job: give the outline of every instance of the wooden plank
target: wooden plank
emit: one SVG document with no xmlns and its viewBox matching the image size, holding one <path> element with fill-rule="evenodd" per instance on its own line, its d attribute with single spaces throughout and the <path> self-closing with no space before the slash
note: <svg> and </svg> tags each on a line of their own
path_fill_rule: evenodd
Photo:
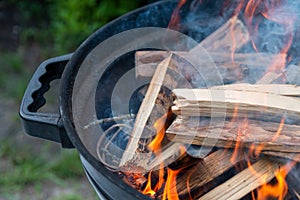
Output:
<svg viewBox="0 0 300 200">
<path fill-rule="evenodd" d="M 250 167 L 242 171 L 224 183 L 215 188 L 206 194 L 199 198 L 199 200 L 233 200 L 240 199 L 255 189 L 272 180 L 275 176 L 275 171 L 280 169 L 282 165 L 281 163 L 267 159 L 268 158 L 262 158 L 255 163 Z"/>
<path fill-rule="evenodd" d="M 300 99 L 275 94 L 247 91 L 224 90 L 204 89 L 174 89 L 173 92 L 176 97 L 175 104 L 172 108 L 173 112 L 179 115 L 192 116 L 214 116 L 212 117 L 224 116 L 224 111 L 226 111 L 226 117 L 233 117 L 236 106 L 238 104 L 238 114 L 241 116 L 245 116 L 241 114 L 247 114 L 249 118 L 255 118 L 264 117 L 265 119 L 276 120 L 280 120 L 283 115 L 290 121 L 295 122 L 300 122 Z"/>
<path fill-rule="evenodd" d="M 212 153 L 206 157 L 201 161 L 193 168 L 196 169 L 189 172 L 191 173 L 186 173 L 178 178 L 176 187 L 179 195 L 185 195 L 189 193 L 189 191 L 194 191 L 198 189 L 222 174 L 226 171 L 233 167 L 235 164 L 244 159 L 243 156 L 238 156 L 232 163 L 230 159 L 232 156 L 232 150 L 219 150 Z M 201 190 L 196 194 L 201 195 Z M 188 183 L 188 188 L 187 186 Z"/>
<path fill-rule="evenodd" d="M 237 84 L 232 84 L 216 86 L 211 87 L 210 89 L 217 90 L 227 90 L 242 91 L 259 92 L 264 93 L 268 93 L 280 95 L 285 96 L 296 96 L 294 97 L 300 96 L 300 86 L 293 85 L 287 84 L 257 84 L 239 83 L 235 83 Z"/>
<path fill-rule="evenodd" d="M 227 79 L 234 78 L 234 80 L 225 80 L 231 82 L 235 81 L 243 76 L 236 74 L 241 74 L 244 70 L 236 64 L 227 64 L 222 63 L 221 66 L 225 69 L 216 71 L 215 65 L 213 63 L 209 57 L 210 62 L 202 62 L 198 59 L 200 54 L 205 56 L 203 57 L 208 57 L 206 51 L 214 52 L 219 51 L 233 52 L 237 49 L 244 45 L 249 39 L 249 33 L 246 28 L 241 21 L 235 16 L 230 19 L 213 33 L 206 38 L 198 45 L 188 52 L 192 56 L 187 59 L 193 62 L 193 65 L 197 66 L 190 66 L 191 70 L 186 71 L 186 67 L 183 68 L 184 71 L 178 70 L 187 79 L 194 76 L 194 74 L 199 72 L 203 75 L 205 74 L 206 80 L 202 81 L 202 85 L 208 82 L 215 81 L 210 84 L 215 85 L 216 79 L 215 75 L 219 71 L 224 71 L 221 77 L 225 77 Z M 136 72 L 137 76 L 141 76 L 139 75 L 150 77 L 154 72 L 156 66 L 160 59 L 164 59 L 167 55 L 163 54 L 158 56 L 154 54 L 150 53 L 149 57 L 144 57 L 144 53 L 136 52 Z M 149 63 L 149 60 L 153 61 L 157 64 Z M 213 77 L 209 77 L 209 74 L 215 74 Z M 210 67 L 215 70 L 213 73 L 211 71 Z M 193 81 L 198 83 L 201 81 L 197 80 Z M 201 68 L 199 67 L 204 64 Z M 138 59 L 140 57 L 143 59 Z M 212 63 L 211 65 L 207 63 Z"/>
<path fill-rule="evenodd" d="M 296 153 L 284 152 L 268 151 L 264 150 L 261 152 L 265 155 L 267 155 L 275 157 L 283 158 L 291 160 L 298 162 L 300 162 L 300 153 Z"/>
<path fill-rule="evenodd" d="M 244 71 L 239 73 L 242 75 L 235 74 L 241 76 L 241 75 L 245 76 L 253 71 L 255 71 L 257 79 L 264 74 L 267 70 L 268 66 L 274 62 L 281 63 L 285 62 L 285 54 L 274 54 L 276 55 L 265 53 L 235 53 L 233 57 L 231 53 L 227 52 L 226 53 L 216 52 L 210 52 L 207 54 L 196 54 L 199 60 L 203 63 L 203 67 L 214 67 L 206 65 L 213 62 L 220 69 L 220 73 L 224 73 L 224 69 L 231 70 L 226 73 L 230 74 L 239 69 Z M 152 77 L 156 68 L 157 64 L 169 55 L 169 52 L 165 51 L 137 51 L 135 55 L 136 77 Z M 183 58 L 189 59 L 192 55 L 191 52 L 182 52 L 172 52 Z M 192 73 L 192 69 L 186 69 L 188 73 Z M 224 74 L 223 77 L 227 77 Z"/>
<path fill-rule="evenodd" d="M 160 63 L 155 72 L 152 79 L 147 91 L 144 99 L 143 100 L 137 115 L 135 123 L 130 137 L 125 150 L 122 156 L 119 166 L 124 166 L 128 161 L 132 159 L 138 148 L 138 144 L 144 130 L 146 126 L 147 121 L 152 111 L 154 106 L 165 77 L 166 72 L 172 57 L 172 53 L 171 55 Z"/>
<path fill-rule="evenodd" d="M 151 170 L 155 170 L 161 163 L 164 163 L 164 166 L 166 166 L 172 163 L 179 156 L 175 157 L 176 154 L 179 154 L 179 149 L 182 144 L 177 143 L 173 143 L 175 144 L 172 144 L 166 148 L 162 150 L 163 151 L 158 154 L 160 155 L 156 155 L 156 157 L 148 163 L 145 169 L 149 171 Z"/>
<path fill-rule="evenodd" d="M 212 52 L 234 52 L 248 42 L 250 37 L 249 33 L 246 27 L 241 20 L 238 19 L 237 16 L 234 16 L 231 18 L 214 32 L 207 37 L 198 45 L 191 50 L 191 53 L 197 53 L 200 49 L 205 48 L 207 51 Z"/>
<path fill-rule="evenodd" d="M 261 146 L 263 151 L 283 152 L 296 153 L 300 154 L 300 126 L 284 124 L 280 125 L 279 123 L 250 120 L 245 121 L 236 119 L 236 121 L 232 122 L 228 120 L 213 119 L 201 120 L 201 124 L 197 117 L 193 118 L 181 118 L 177 117 L 177 118 L 166 131 L 168 139 L 173 142 L 209 146 L 214 146 L 228 148 L 234 148 L 238 140 L 243 148 L 249 148 L 253 145 Z M 282 128 L 280 132 L 278 132 L 278 127 Z M 283 157 L 286 154 L 282 154 Z"/>
</svg>

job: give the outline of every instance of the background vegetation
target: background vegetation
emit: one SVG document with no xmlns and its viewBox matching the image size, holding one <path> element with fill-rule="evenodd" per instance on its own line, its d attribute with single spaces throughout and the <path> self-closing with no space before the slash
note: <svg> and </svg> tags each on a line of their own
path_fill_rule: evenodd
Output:
<svg viewBox="0 0 300 200">
<path fill-rule="evenodd" d="M 111 20 L 127 12 L 150 2 L 146 0 L 67 0 L 63 1 L 57 0 L 43 0 L 39 1 L 29 0 L 8 0 L 0 1 L 0 22 L 4 28 L 0 32 L 0 108 L 1 112 L 0 121 L 0 199 L 49 199 L 53 200 L 60 199 L 74 200 L 81 199 L 95 199 L 96 195 L 87 182 L 79 160 L 78 153 L 74 150 L 61 149 L 60 145 L 27 136 L 22 130 L 18 114 L 18 109 L 28 82 L 37 66 L 45 59 L 74 51 L 85 39 L 97 29 Z M 50 110 L 57 110 L 56 101 L 46 103 Z M 58 97 L 50 93 L 46 96 L 50 99 Z"/>
<path fill-rule="evenodd" d="M 115 18 L 129 11 L 146 4 L 147 0 L 133 0 L 129 1 L 123 0 L 113 0 L 115 1 L 107 0 L 67 0 L 63 1 L 57 0 L 43 0 L 39 1 L 27 0 L 20 1 L 16 0 L 8 0 L 14 5 L 18 7 L 22 16 L 24 16 L 22 23 L 27 26 L 22 33 L 22 40 L 27 41 L 36 40 L 42 43 L 48 44 L 52 42 L 55 52 L 62 53 L 75 50 L 78 45 L 92 33 L 103 25 Z"/>
</svg>

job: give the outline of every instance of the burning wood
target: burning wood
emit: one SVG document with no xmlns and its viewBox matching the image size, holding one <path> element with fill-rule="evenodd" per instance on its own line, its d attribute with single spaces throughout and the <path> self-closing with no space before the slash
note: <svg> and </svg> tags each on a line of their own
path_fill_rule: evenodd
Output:
<svg viewBox="0 0 300 200">
<path fill-rule="evenodd" d="M 214 67 L 214 64 L 211 59 L 207 54 L 203 54 L 203 48 L 210 52 L 221 52 L 226 50 L 226 52 L 233 52 L 245 44 L 249 39 L 249 34 L 246 28 L 241 21 L 235 16 L 226 22 L 226 23 L 205 39 L 198 45 L 188 52 L 172 52 L 183 58 L 187 58 L 187 60 L 193 60 L 197 59 L 197 63 L 203 63 L 196 66 L 191 65 L 186 60 L 184 64 L 178 65 L 178 69 L 170 68 L 182 74 L 187 79 L 200 71 L 208 80 L 206 81 L 213 82 L 215 79 L 215 74 L 211 77 L 211 71 Z M 136 52 L 136 75 L 141 76 L 152 77 L 156 68 L 157 64 L 167 57 L 169 52 L 159 51 L 142 52 Z M 232 54 L 214 53 L 214 58 L 216 59 L 218 70 L 221 74 L 222 77 L 226 77 L 226 81 L 230 82 L 234 82 L 243 78 L 243 74 L 246 70 L 239 64 L 232 64 Z M 245 60 L 240 57 L 239 60 Z"/>
<path fill-rule="evenodd" d="M 262 158 L 254 164 L 248 168 L 242 171 L 235 176 L 224 183 L 220 185 L 198 199 L 201 200 L 232 200 L 239 199 L 243 197 L 253 190 L 272 180 L 275 176 L 274 172 L 279 169 L 282 165 L 281 163 L 272 161 L 266 158 Z"/>
<path fill-rule="evenodd" d="M 212 153 L 199 162 L 194 168 L 194 170 L 189 173 L 183 175 L 178 179 L 176 187 L 179 192 L 178 195 L 184 195 L 188 194 L 191 190 L 198 190 L 198 189 L 222 174 L 244 158 L 243 156 L 238 156 L 232 163 L 230 159 L 232 156 L 232 151 L 228 150 L 219 150 Z M 197 192 L 198 197 L 205 192 L 201 190 Z M 187 186 L 188 183 L 188 188 Z"/>
<path fill-rule="evenodd" d="M 249 38 L 249 33 L 246 27 L 243 23 L 243 22 L 238 19 L 237 16 L 234 16 L 230 19 L 224 24 L 214 32 L 203 40 L 198 46 L 194 47 L 191 51 L 192 54 L 200 50 L 198 49 L 205 48 L 207 51 L 212 52 L 234 52 L 248 42 Z"/>
<path fill-rule="evenodd" d="M 133 158 L 138 148 L 138 145 L 147 123 L 155 105 L 155 102 L 157 99 L 163 83 L 167 69 L 170 63 L 172 57 L 171 53 L 170 56 L 163 60 L 158 66 L 154 74 L 146 94 L 138 112 L 134 126 L 129 140 L 125 150 L 122 156 L 119 166 L 123 166 L 127 162 Z M 163 111 L 166 113 L 167 109 Z"/>
<path fill-rule="evenodd" d="M 285 84 L 254 84 L 242 83 L 238 83 L 236 84 L 230 84 L 226 85 L 216 86 L 211 87 L 211 89 L 218 90 L 225 90 L 244 91 L 255 92 L 268 93 L 285 96 L 293 96 L 295 97 L 300 96 L 300 86 Z"/>
<path fill-rule="evenodd" d="M 228 120 L 224 121 L 220 119 L 213 119 L 201 120 L 201 125 L 198 118 L 180 118 L 178 117 L 168 129 L 167 132 L 167 136 L 171 141 L 176 142 L 191 144 L 210 146 L 216 146 L 226 148 L 234 148 L 237 142 L 242 143 L 244 148 L 249 148 L 253 145 L 262 145 L 264 150 L 268 151 L 279 152 L 300 153 L 300 127 L 296 125 L 282 125 L 279 133 L 277 129 L 281 126 L 279 123 L 250 120 L 245 121 L 236 119 L 234 122 Z M 286 154 L 278 154 L 283 156 Z"/>
<path fill-rule="evenodd" d="M 207 199 L 240 199 L 255 189 L 269 182 L 275 177 L 275 173 L 282 165 L 277 157 L 284 158 L 300 162 L 300 127 L 294 124 L 300 120 L 300 87 L 286 84 L 286 80 L 295 83 L 295 75 L 291 72 L 292 68 L 283 69 L 286 63 L 286 51 L 278 54 L 258 53 L 236 53 L 245 44 L 249 42 L 249 32 L 241 21 L 234 16 L 212 34 L 188 52 L 140 51 L 135 53 L 136 77 L 153 77 L 138 112 L 131 136 L 125 150 L 120 163 L 121 168 L 130 162 L 141 162 L 135 159 L 141 137 L 154 138 L 155 144 L 149 143 L 148 148 L 152 157 L 145 158 L 143 169 L 148 172 L 147 185 L 142 193 L 166 199 L 179 199 L 178 196 L 191 195 L 191 191 L 199 191 L 194 198 Z M 207 147 L 217 147 L 207 157 L 197 160 L 198 164 L 188 173 L 181 173 L 181 169 L 173 171 L 168 167 L 178 155 L 188 156 L 181 153 L 181 148 L 191 145 Z M 241 162 L 248 161 L 249 167 L 207 193 L 203 195 L 205 191 L 200 189 L 207 186 L 215 179 Z M 175 96 L 176 99 L 171 111 L 178 116 L 166 131 L 145 131 L 146 127 L 154 126 L 154 120 L 161 116 L 156 113 L 167 113 Z M 167 103 L 157 101 L 163 85 L 172 90 L 172 96 L 166 97 Z M 205 82 L 195 86 L 192 82 L 198 82 L 199 77 L 197 71 L 205 77 Z M 152 174 L 158 177 L 158 182 L 153 191 L 151 184 Z M 257 160 L 252 166 L 249 160 L 250 154 L 253 149 Z M 234 83 L 229 85 L 222 85 L 216 80 L 216 74 L 220 75 L 224 83 Z M 200 88 L 209 84 L 209 89 L 190 89 L 191 86 Z M 270 71 L 272 65 L 281 70 Z M 197 60 L 197 66 L 193 65 L 193 60 Z M 137 158 L 143 161 L 143 155 Z M 259 153 L 265 154 L 260 158 Z M 246 84 L 250 82 L 257 85 Z M 267 156 L 273 156 L 270 160 Z"/>
<path fill-rule="evenodd" d="M 175 70 L 187 77 L 192 77 L 195 72 L 195 67 L 188 63 L 187 60 L 193 59 L 193 56 L 197 56 L 199 60 L 201 60 L 202 65 L 196 67 L 208 69 L 212 68 L 216 66 L 220 74 L 224 79 L 225 82 L 245 81 L 251 78 L 258 78 L 263 75 L 267 71 L 267 67 L 274 62 L 279 63 L 285 63 L 285 54 L 279 54 L 275 55 L 264 53 L 235 53 L 232 58 L 232 54 L 228 53 L 209 52 L 208 54 L 200 54 L 196 52 L 190 51 L 192 52 L 172 52 L 185 60 L 185 62 L 181 62 L 177 70 Z M 157 64 L 170 54 L 169 52 L 163 51 L 138 51 L 135 55 L 136 77 L 152 77 L 156 68 Z M 283 76 L 285 73 L 280 73 L 282 74 L 277 75 L 277 79 Z M 255 73 L 258 76 L 252 77 L 250 76 Z M 255 79 L 250 81 L 256 81 Z"/>
<path fill-rule="evenodd" d="M 249 118 L 259 118 L 264 117 L 264 119 L 280 120 L 282 117 L 286 117 L 290 120 L 299 122 L 300 106 L 300 99 L 298 99 L 281 95 L 263 92 L 251 91 L 246 91 L 223 89 L 218 89 L 175 89 L 173 91 L 177 98 L 175 101 L 175 106 L 172 107 L 172 111 L 178 115 L 191 116 L 224 117 L 226 113 L 226 117 L 234 117 L 237 104 L 238 106 L 238 117 L 245 117 L 245 113 Z M 293 93 L 293 91 L 291 90 L 285 92 Z M 293 95 L 297 95 L 297 93 Z"/>
<path fill-rule="evenodd" d="M 273 151 L 264 150 L 262 153 L 266 155 L 272 156 L 275 157 L 279 157 L 284 158 L 295 161 L 296 162 L 300 162 L 300 153 L 283 152 L 279 152 Z"/>
</svg>

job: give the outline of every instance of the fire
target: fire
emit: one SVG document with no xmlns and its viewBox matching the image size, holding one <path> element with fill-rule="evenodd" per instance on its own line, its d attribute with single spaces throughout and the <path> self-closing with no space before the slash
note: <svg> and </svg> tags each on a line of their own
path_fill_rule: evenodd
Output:
<svg viewBox="0 0 300 200">
<path fill-rule="evenodd" d="M 151 186 L 152 182 L 151 181 L 152 171 L 149 172 L 148 177 L 147 183 L 145 189 L 141 192 L 144 194 L 154 197 L 158 191 L 164 187 L 164 190 L 162 199 L 165 200 L 167 199 L 172 200 L 179 200 L 176 188 L 176 177 L 180 170 L 172 170 L 168 168 L 167 178 L 166 182 L 164 179 L 165 173 L 164 167 L 164 163 L 161 163 L 160 166 L 158 173 L 158 181 L 152 190 Z M 156 156 L 160 156 L 161 152 L 161 145 L 165 135 L 165 123 L 167 119 L 169 113 L 166 113 L 156 121 L 153 125 L 157 132 L 156 136 L 148 146 L 149 149 L 152 150 L 155 155 Z M 179 147 L 180 155 L 182 155 L 186 152 L 184 147 Z"/>
<path fill-rule="evenodd" d="M 243 143 L 241 141 L 241 137 L 247 132 L 247 128 L 248 124 L 247 118 L 245 118 L 244 121 L 245 122 L 241 125 L 240 125 L 238 130 L 236 142 L 235 146 L 234 151 L 230 160 L 231 160 L 232 163 L 237 163 L 235 162 L 241 152 L 243 145 Z M 233 116 L 230 124 L 235 123 L 237 123 L 236 120 L 238 116 L 238 104 L 236 104 L 234 108 Z"/>
<path fill-rule="evenodd" d="M 280 135 L 280 133 L 281 133 L 284 126 L 284 122 L 285 118 L 283 116 L 282 118 L 276 133 L 273 138 L 272 141 L 276 141 L 277 139 Z"/>
<path fill-rule="evenodd" d="M 176 180 L 177 174 L 182 170 L 172 170 L 168 168 L 168 176 L 164 190 L 163 196 L 162 200 L 167 200 L 165 199 L 172 200 L 179 200 L 179 199 L 176 187 Z"/>
<path fill-rule="evenodd" d="M 287 182 L 286 184 L 285 178 L 288 173 L 289 170 L 285 167 L 283 167 L 275 172 L 275 175 L 277 183 L 275 185 L 269 184 L 265 184 L 260 188 L 258 189 L 257 194 L 257 199 L 259 200 L 263 200 L 271 198 L 269 197 L 276 198 L 279 200 L 283 200 L 287 193 L 288 189 Z"/>
<path fill-rule="evenodd" d="M 231 58 L 233 65 L 234 63 L 234 53 L 236 49 L 236 42 L 234 33 L 233 28 L 233 24 L 231 24 L 230 29 L 230 31 L 232 39 L 233 45 L 232 44 L 231 54 Z M 233 23 L 235 23 L 236 20 L 232 22 Z"/>
<path fill-rule="evenodd" d="M 248 0 L 250 1 L 241 0 L 239 2 L 234 10 L 233 16 L 238 16 L 243 10 L 244 19 L 247 27 L 250 33 L 252 46 L 254 51 L 258 52 L 259 48 L 257 40 L 255 40 L 258 35 L 259 27 L 262 19 L 254 20 L 258 14 L 263 18 L 281 25 L 287 32 L 284 39 L 284 45 L 279 49 L 278 56 L 282 56 L 281 60 L 285 61 L 278 63 L 276 59 L 268 68 L 267 72 L 274 72 L 283 71 L 286 65 L 287 60 L 286 57 L 291 46 L 294 37 L 292 29 L 293 29 L 294 18 L 282 18 L 275 14 L 277 10 L 277 6 L 283 3 L 281 0 L 277 0 L 268 2 L 261 0 Z M 178 175 L 182 169 L 174 170 L 166 167 L 164 163 L 161 163 L 158 172 L 155 174 L 157 178 L 157 183 L 153 183 L 151 179 L 154 175 L 154 171 L 149 171 L 147 179 L 147 183 L 142 193 L 152 197 L 161 195 L 162 200 L 179 200 L 179 198 L 176 186 L 176 180 Z M 251 193 L 252 199 L 257 200 L 276 199 L 283 200 L 287 194 L 288 190 L 288 185 L 285 179 L 289 172 L 294 167 L 295 163 L 291 162 L 280 168 L 274 172 L 275 177 L 271 183 L 267 182 L 267 177 L 262 177 L 263 185 Z M 166 113 L 155 122 L 154 127 L 157 133 L 155 137 L 147 147 L 158 157 L 161 153 L 162 144 L 164 140 L 166 128 L 165 124 L 168 117 L 169 113 Z M 248 130 L 249 123 L 247 115 L 244 119 L 237 131 L 237 137 L 236 142 L 232 156 L 230 161 L 235 164 L 244 149 L 242 139 L 248 134 L 256 134 Z M 249 160 L 247 160 L 248 167 L 254 176 L 262 176 L 254 170 L 250 161 L 253 157 L 258 158 L 265 148 L 264 145 L 254 145 L 254 144 L 249 147 Z M 169 25 L 169 28 L 174 29 L 178 29 L 180 18 L 180 10 L 187 0 L 179 0 L 177 7 L 173 11 Z M 270 136 L 270 142 L 274 142 L 279 138 L 285 123 L 285 118 L 282 117 L 276 132 L 273 136 Z M 231 30 L 233 41 L 231 52 L 232 63 L 234 63 L 234 54 L 236 50 L 236 43 L 234 33 L 232 29 Z M 241 117 L 238 112 L 238 104 L 236 104 L 231 123 L 240 123 L 237 119 Z M 189 198 L 193 200 L 191 193 L 189 183 L 189 179 L 192 175 L 194 171 L 192 170 L 187 173 L 189 173 L 187 182 L 186 182 Z M 185 152 L 183 147 L 179 148 L 182 156 Z M 225 1 L 227 4 L 229 1 Z"/>
<path fill-rule="evenodd" d="M 258 28 L 259 22 L 256 22 L 256 24 L 253 24 L 253 18 L 255 14 L 259 12 L 263 16 L 270 21 L 272 21 L 282 26 L 286 30 L 285 39 L 285 45 L 281 48 L 280 53 L 284 56 L 283 60 L 285 60 L 285 56 L 287 55 L 292 43 L 294 36 L 294 23 L 296 19 L 295 14 L 290 13 L 283 15 L 278 14 L 278 7 L 284 3 L 280 0 L 271 1 L 253 0 L 249 0 L 245 8 L 244 15 L 247 26 L 251 34 L 252 38 L 255 38 L 258 34 Z M 286 62 L 282 63 L 277 63 L 275 60 L 269 67 L 268 71 L 281 71 L 286 67 Z M 252 39 L 253 48 L 258 51 L 254 40 Z"/>
<path fill-rule="evenodd" d="M 154 125 L 153 125 L 157 133 L 156 136 L 148 146 L 155 154 L 159 153 L 159 152 L 161 148 L 161 143 L 164 137 L 165 133 L 165 124 L 168 114 L 169 113 L 166 113 L 155 122 Z"/>
<path fill-rule="evenodd" d="M 150 196 L 154 196 L 156 192 L 155 191 L 151 189 L 151 176 L 152 172 L 150 171 L 148 175 L 147 185 L 146 186 L 142 193 Z"/>
<path fill-rule="evenodd" d="M 148 146 L 149 149 L 153 151 L 153 152 L 156 156 L 160 156 L 161 150 L 161 144 L 163 140 L 165 133 L 165 124 L 168 114 L 169 113 L 166 113 L 155 122 L 154 125 L 153 125 L 156 130 L 157 133 L 155 137 L 152 141 Z M 164 180 L 164 164 L 162 163 L 161 162 L 159 170 L 159 174 L 158 181 L 153 190 L 151 188 L 151 176 L 152 172 L 150 170 L 148 177 L 148 179 L 146 187 L 143 191 L 143 194 L 154 196 L 159 189 L 163 186 Z"/>
<path fill-rule="evenodd" d="M 274 172 L 275 174 L 276 183 L 275 184 L 269 183 L 266 182 L 267 177 L 262 177 L 263 185 L 259 188 L 257 190 L 257 194 L 255 199 L 255 195 L 253 190 L 251 194 L 253 200 L 266 200 L 271 198 L 273 199 L 275 198 L 279 200 L 283 200 L 286 195 L 288 190 L 288 186 L 285 180 L 286 177 L 290 170 L 294 167 L 295 163 L 296 162 L 290 162 L 285 165 Z M 250 169 L 254 176 L 260 177 L 261 175 L 256 172 L 253 168 L 250 162 L 251 161 L 247 161 L 249 170 Z"/>
<path fill-rule="evenodd" d="M 178 29 L 178 27 L 180 19 L 180 13 L 179 15 L 180 10 L 182 7 L 186 2 L 186 0 L 180 0 L 178 3 L 177 7 L 174 10 L 172 14 L 171 19 L 169 23 L 168 28 L 176 30 Z"/>
</svg>

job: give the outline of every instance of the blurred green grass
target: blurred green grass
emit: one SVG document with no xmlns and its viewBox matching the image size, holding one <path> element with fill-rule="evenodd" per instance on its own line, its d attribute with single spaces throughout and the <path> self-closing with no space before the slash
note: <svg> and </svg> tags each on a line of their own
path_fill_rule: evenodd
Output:
<svg viewBox="0 0 300 200">
<path fill-rule="evenodd" d="M 108 0 L 88 0 L 84 1 L 78 0 L 43 0 L 39 1 L 29 0 L 20 1 L 16 0 L 3 1 L 0 7 L 0 12 L 5 17 L 6 10 L 12 11 L 14 18 L 3 19 L 9 29 L 18 30 L 17 35 L 11 36 L 10 30 L 5 30 L 8 38 L 0 38 L 0 42 L 6 43 L 6 47 L 16 43 L 16 47 L 7 49 L 0 44 L 0 98 L 11 103 L 0 105 L 0 110 L 5 106 L 4 121 L 0 121 L 0 143 L 0 199 L 16 200 L 21 199 L 48 199 L 53 200 L 64 199 L 68 200 L 87 199 L 96 199 L 96 196 L 90 185 L 84 188 L 86 194 L 81 194 L 82 182 L 85 177 L 77 151 L 64 149 L 47 141 L 37 141 L 25 135 L 22 129 L 17 113 L 25 89 L 36 67 L 45 59 L 74 51 L 84 39 L 107 22 L 129 11 L 148 3 L 146 0 L 137 0 L 133 1 L 121 0 L 112 1 Z M 57 196 L 50 196 L 46 194 L 52 186 L 65 191 Z M 50 109 L 58 107 L 52 99 L 57 97 L 47 93 L 50 104 Z M 55 152 L 52 148 L 58 148 Z M 15 38 L 11 42 L 10 38 Z"/>
<path fill-rule="evenodd" d="M 72 183 L 72 187 L 80 187 L 80 178 L 84 177 L 84 172 L 80 162 L 78 153 L 74 150 L 66 150 L 58 151 L 53 155 L 48 155 L 51 151 L 49 146 L 46 145 L 40 148 L 40 152 L 34 152 L 30 145 L 26 145 L 16 148 L 16 145 L 13 140 L 1 141 L 0 154 L 0 158 L 2 162 L 0 170 L 0 186 L 0 193 L 2 198 L 6 196 L 7 199 L 12 199 L 16 198 L 15 194 L 23 194 L 27 187 L 33 187 L 37 197 L 39 193 L 45 192 L 45 183 L 51 183 L 59 188 L 66 188 L 70 187 L 69 182 L 78 182 L 78 186 Z M 58 197 L 52 197 L 55 199 L 79 199 L 88 198 L 79 193 L 74 193 L 77 188 L 72 188 L 71 192 Z M 92 196 L 96 199 L 96 194 L 91 194 L 88 196 Z M 43 199 L 42 194 L 40 199 Z M 3 164 L 5 160 L 5 164 Z M 26 196 L 25 192 L 24 196 Z"/>
</svg>

